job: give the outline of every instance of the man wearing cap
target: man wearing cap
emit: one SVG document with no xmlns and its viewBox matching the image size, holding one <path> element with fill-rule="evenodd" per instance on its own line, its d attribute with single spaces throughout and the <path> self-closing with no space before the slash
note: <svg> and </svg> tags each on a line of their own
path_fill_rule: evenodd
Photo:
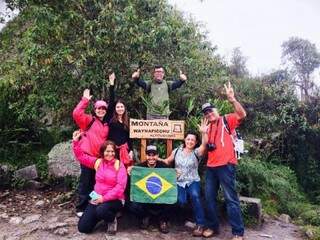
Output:
<svg viewBox="0 0 320 240">
<path fill-rule="evenodd" d="M 160 232 L 165 233 L 169 233 L 168 223 L 171 206 L 170 204 L 158 204 L 146 203 L 130 202 L 128 205 L 129 210 L 135 214 L 140 220 L 141 218 L 141 223 L 140 227 L 143 229 L 148 229 L 149 225 L 150 216 L 154 216 L 158 219 L 159 223 L 159 228 Z M 153 145 L 148 145 L 146 150 L 147 160 L 144 162 L 137 165 L 137 166 L 149 168 L 169 168 L 166 164 L 161 161 L 156 160 L 159 158 L 158 154 L 157 147 Z M 131 174 L 132 166 L 127 169 L 129 175 Z"/>
<path fill-rule="evenodd" d="M 148 82 L 144 81 L 140 76 L 140 68 L 132 74 L 132 78 L 138 86 L 144 89 L 148 93 L 151 98 L 151 106 L 147 106 L 147 119 L 168 119 L 170 114 L 169 103 L 169 92 L 181 87 L 187 79 L 186 75 L 180 71 L 179 80 L 169 81 L 164 80 L 165 72 L 163 65 L 155 65 L 153 73 L 153 82 Z"/>
<path fill-rule="evenodd" d="M 225 115 L 227 116 L 220 116 L 217 110 L 212 104 L 208 103 L 203 104 L 202 111 L 205 117 L 209 121 L 208 136 L 208 142 L 207 146 L 208 156 L 207 167 L 205 179 L 205 195 L 207 207 L 207 228 L 203 233 L 203 237 L 209 237 L 219 233 L 219 222 L 216 208 L 217 204 L 216 200 L 218 191 L 220 186 L 222 187 L 224 194 L 224 198 L 226 202 L 228 219 L 232 228 L 233 240 L 242 240 L 244 233 L 244 226 L 241 214 L 239 199 L 236 191 L 235 180 L 235 165 L 237 164 L 237 160 L 234 148 L 232 137 L 229 133 L 235 130 L 246 116 L 246 112 L 240 103 L 235 98 L 233 89 L 230 84 L 224 86 L 228 100 L 233 106 L 235 112 Z"/>
</svg>

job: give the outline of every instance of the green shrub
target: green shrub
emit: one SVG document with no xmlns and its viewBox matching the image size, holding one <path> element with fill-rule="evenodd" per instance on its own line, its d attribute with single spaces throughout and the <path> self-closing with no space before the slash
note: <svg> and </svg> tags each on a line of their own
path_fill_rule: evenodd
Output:
<svg viewBox="0 0 320 240">
<path fill-rule="evenodd" d="M 251 197 L 258 197 L 262 199 L 265 209 L 268 209 L 268 213 L 288 212 L 288 208 L 287 206 L 288 202 L 297 202 L 304 199 L 302 194 L 299 191 L 296 177 L 293 171 L 287 167 L 270 163 L 264 162 L 258 159 L 253 159 L 249 157 L 245 157 L 240 160 L 238 168 L 238 184 L 241 194 Z"/>
</svg>

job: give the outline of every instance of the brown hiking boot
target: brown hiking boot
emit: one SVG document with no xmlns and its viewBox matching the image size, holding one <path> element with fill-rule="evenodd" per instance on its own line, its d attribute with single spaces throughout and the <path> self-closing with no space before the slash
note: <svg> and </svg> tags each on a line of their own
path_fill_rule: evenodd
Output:
<svg viewBox="0 0 320 240">
<path fill-rule="evenodd" d="M 203 227 L 202 226 L 198 226 L 198 224 L 194 230 L 193 229 L 192 235 L 195 237 L 201 237 L 203 234 Z"/>
<path fill-rule="evenodd" d="M 160 232 L 165 234 L 169 233 L 169 229 L 168 225 L 166 221 L 161 221 L 160 224 L 159 228 Z"/>
</svg>

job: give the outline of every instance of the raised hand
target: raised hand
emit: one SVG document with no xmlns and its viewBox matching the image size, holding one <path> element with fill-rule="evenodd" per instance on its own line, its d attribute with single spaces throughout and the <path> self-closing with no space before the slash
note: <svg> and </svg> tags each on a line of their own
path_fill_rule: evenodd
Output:
<svg viewBox="0 0 320 240">
<path fill-rule="evenodd" d="M 202 133 L 207 133 L 209 125 L 208 119 L 206 118 L 202 118 L 201 120 L 201 124 L 199 125 L 198 126 L 199 131 Z"/>
<path fill-rule="evenodd" d="M 140 69 L 137 69 L 132 75 L 132 79 L 139 79 L 140 77 Z"/>
<path fill-rule="evenodd" d="M 73 132 L 73 139 L 74 141 L 78 141 L 79 140 L 81 135 L 81 131 L 79 130 L 77 130 Z"/>
<path fill-rule="evenodd" d="M 115 74 L 113 71 L 110 75 L 109 73 L 109 82 L 111 86 L 113 86 L 115 81 L 115 77 L 116 79 Z"/>
<path fill-rule="evenodd" d="M 181 81 L 186 81 L 187 80 L 187 76 L 184 74 L 183 73 L 180 69 L 180 72 L 179 77 Z"/>
<path fill-rule="evenodd" d="M 228 87 L 225 83 L 224 85 L 227 97 L 229 102 L 231 102 L 231 103 L 236 101 L 234 94 L 234 91 L 229 81 L 228 83 Z"/>
<path fill-rule="evenodd" d="M 91 100 L 92 96 L 91 94 L 90 96 L 90 90 L 89 89 L 85 89 L 83 93 L 83 97 L 88 98 L 86 99 Z"/>
</svg>

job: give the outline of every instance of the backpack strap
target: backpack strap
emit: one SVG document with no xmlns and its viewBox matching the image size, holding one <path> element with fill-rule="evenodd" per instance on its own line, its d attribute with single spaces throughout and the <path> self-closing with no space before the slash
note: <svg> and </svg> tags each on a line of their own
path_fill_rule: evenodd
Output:
<svg viewBox="0 0 320 240">
<path fill-rule="evenodd" d="M 201 161 L 193 149 L 193 153 L 198 161 L 198 162 L 202 162 Z M 174 160 L 173 158 L 174 161 L 173 162 L 175 163 L 175 159 L 178 151 L 180 148 L 181 147 L 178 147 L 174 155 Z"/>
<path fill-rule="evenodd" d="M 201 158 L 200 160 L 198 156 L 195 152 L 195 150 L 193 150 L 193 154 L 194 154 L 196 158 L 199 163 L 201 162 Z"/>
<path fill-rule="evenodd" d="M 223 122 L 226 129 L 229 135 L 231 135 L 231 131 L 227 120 L 225 114 L 223 117 Z"/>
<path fill-rule="evenodd" d="M 95 120 L 95 117 L 92 117 L 92 119 L 84 131 L 85 132 L 86 132 L 90 129 L 93 124 Z"/>
<path fill-rule="evenodd" d="M 102 159 L 100 158 L 98 159 L 97 159 L 94 165 L 95 172 L 96 171 L 97 171 L 102 161 Z"/>
<path fill-rule="evenodd" d="M 116 159 L 114 165 L 115 170 L 118 171 L 120 167 L 120 160 Z"/>
<path fill-rule="evenodd" d="M 94 169 L 97 171 L 102 161 L 102 159 L 100 158 L 98 159 L 97 159 L 94 165 Z M 115 167 L 116 171 L 118 171 L 120 167 L 120 161 L 117 159 L 116 158 L 114 165 L 114 169 Z"/>
</svg>

